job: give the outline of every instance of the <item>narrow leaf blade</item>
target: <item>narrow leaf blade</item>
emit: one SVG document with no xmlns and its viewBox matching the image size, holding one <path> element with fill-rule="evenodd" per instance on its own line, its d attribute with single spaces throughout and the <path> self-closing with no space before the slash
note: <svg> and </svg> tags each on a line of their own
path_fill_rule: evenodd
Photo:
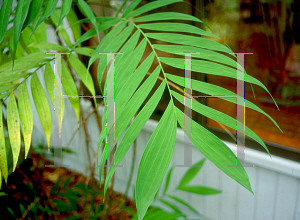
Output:
<svg viewBox="0 0 300 220">
<path fill-rule="evenodd" d="M 31 35 L 32 35 L 41 23 L 52 14 L 53 10 L 54 11 L 57 4 L 58 0 L 48 0 L 46 3 L 46 4 L 41 16 L 38 21 Z"/>
<path fill-rule="evenodd" d="M 7 157 L 7 153 L 5 141 L 5 136 L 3 122 L 2 106 L 2 102 L 0 100 L 0 170 L 2 171 L 2 175 L 4 176 L 5 181 L 7 181 L 8 173 Z M 1 180 L 2 178 L 2 176 L 0 176 Z"/>
<path fill-rule="evenodd" d="M 164 194 L 167 192 L 171 179 L 174 168 L 174 166 L 172 166 L 169 171 L 167 175 L 167 176 L 164 189 Z"/>
<path fill-rule="evenodd" d="M 26 84 L 25 80 L 19 88 L 18 101 L 20 118 L 22 129 L 24 139 L 25 149 L 25 160 L 27 156 L 30 148 L 31 138 L 33 127 L 33 120 L 32 109 L 28 91 Z"/>
<path fill-rule="evenodd" d="M 179 190 L 191 193 L 202 195 L 213 195 L 221 193 L 221 191 L 213 188 L 202 186 L 182 186 L 177 188 L 179 189 Z"/>
<path fill-rule="evenodd" d="M 62 4 L 61 12 L 57 27 L 56 26 L 56 31 L 63 20 L 69 12 L 71 8 L 72 4 L 72 0 L 64 0 Z"/>
<path fill-rule="evenodd" d="M 71 96 L 78 96 L 78 93 L 77 88 L 73 79 L 65 63 L 63 61 L 62 63 L 62 84 L 66 95 Z M 77 98 L 71 98 L 67 100 L 69 100 L 75 112 L 77 119 L 77 120 L 79 124 L 80 116 L 80 110 L 79 99 Z"/>
<path fill-rule="evenodd" d="M 147 144 L 146 148 L 142 156 L 140 164 L 138 169 L 137 176 L 135 192 L 135 198 L 138 216 L 141 220 L 145 215 L 147 210 L 160 186 L 166 173 L 170 163 L 172 156 L 175 144 L 176 136 L 176 131 L 177 127 L 174 109 L 174 105 L 172 101 L 170 101 L 168 106 L 160 121 Z"/>
<path fill-rule="evenodd" d="M 39 12 L 42 6 L 43 2 L 43 0 L 32 0 L 30 6 L 28 14 L 28 16 L 27 16 L 22 28 L 23 31 L 27 26 L 31 24 L 38 15 Z"/>
<path fill-rule="evenodd" d="M 19 1 L 17 5 L 16 12 L 15 17 L 14 15 L 13 33 L 13 60 L 15 59 L 15 55 L 17 50 L 17 46 L 19 41 L 19 39 L 23 25 L 28 13 L 30 2 L 30 0 L 26 0 L 22 1 Z"/>
<path fill-rule="evenodd" d="M 0 12 L 0 43 L 1 43 L 4 37 L 7 30 L 7 28 L 11 12 L 13 0 L 7 0 L 3 1 Z"/>
<path fill-rule="evenodd" d="M 78 0 L 79 5 L 83 10 L 86 14 L 87 17 L 89 18 L 96 29 L 97 35 L 99 41 L 100 43 L 99 32 L 100 34 L 98 27 L 96 19 L 94 14 L 90 7 L 86 2 L 82 0 Z"/>
<path fill-rule="evenodd" d="M 196 148 L 198 148 L 201 153 L 227 175 L 236 181 L 248 190 L 253 194 L 253 193 L 248 175 L 244 168 L 231 150 L 217 137 L 209 131 L 194 121 L 192 121 L 193 134 L 202 134 L 200 135 L 190 135 L 192 134 L 191 130 L 185 130 L 185 132 Z M 178 121 L 183 130 L 184 128 L 184 117 L 188 120 L 192 120 L 186 115 L 184 116 L 184 113 L 175 106 Z"/>
<path fill-rule="evenodd" d="M 51 114 L 50 109 L 46 95 L 36 73 L 35 72 L 32 76 L 31 81 L 31 88 L 32 94 L 36 109 L 40 119 L 43 129 L 44 130 L 48 146 L 49 149 L 50 147 L 51 127 Z"/>
<path fill-rule="evenodd" d="M 178 187 L 182 187 L 185 186 L 196 176 L 203 166 L 205 161 L 205 158 L 194 164 L 195 166 L 196 167 L 192 167 L 188 169 L 182 178 L 178 186 Z"/>
<path fill-rule="evenodd" d="M 13 158 L 13 167 L 12 171 L 14 171 L 16 167 L 18 160 L 20 152 L 21 144 L 20 131 L 19 116 L 18 109 L 14 93 L 11 93 L 8 100 L 7 107 L 7 122 L 9 137 Z"/>
<path fill-rule="evenodd" d="M 134 11 L 129 14 L 123 17 L 128 18 L 135 17 L 142 14 L 157 8 L 168 5 L 173 3 L 182 2 L 184 2 L 181 0 L 165 0 L 161 1 L 157 1 L 151 2 L 141 7 L 140 7 Z"/>
</svg>

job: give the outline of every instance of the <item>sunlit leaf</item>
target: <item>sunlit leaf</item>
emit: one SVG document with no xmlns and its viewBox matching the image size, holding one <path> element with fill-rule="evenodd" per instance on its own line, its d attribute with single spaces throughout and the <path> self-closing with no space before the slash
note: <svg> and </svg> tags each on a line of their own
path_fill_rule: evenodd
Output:
<svg viewBox="0 0 300 220">
<path fill-rule="evenodd" d="M 20 152 L 21 144 L 20 130 L 19 117 L 18 109 L 14 93 L 11 93 L 8 100 L 7 107 L 7 124 L 9 136 L 10 143 L 12 151 L 13 159 L 13 166 L 12 171 L 14 171 L 16 167 L 18 160 Z"/>
<path fill-rule="evenodd" d="M 8 174 L 7 157 L 7 153 L 5 141 L 5 136 L 3 122 L 2 107 L 2 103 L 0 100 L 0 171 L 2 171 L 2 175 L 4 176 L 5 181 L 7 181 Z M 0 178 L 2 179 L 2 177 L 0 174 Z"/>
<path fill-rule="evenodd" d="M 77 57 L 72 54 L 70 54 L 69 60 L 68 60 L 70 64 L 76 73 L 82 81 L 84 84 L 86 86 L 93 96 L 95 96 L 95 89 L 94 85 L 93 80 L 90 73 L 85 66 Z"/>
<path fill-rule="evenodd" d="M 82 55 L 91 57 L 95 50 L 94 48 L 88 47 L 78 47 L 74 50 L 77 54 L 81 54 Z"/>
<path fill-rule="evenodd" d="M 26 81 L 24 81 L 19 88 L 18 98 L 18 102 L 20 118 L 23 136 L 24 140 L 25 148 L 25 160 L 27 156 L 30 148 L 32 131 L 33 129 L 33 120 L 32 109 L 28 91 L 26 83 Z"/>
<path fill-rule="evenodd" d="M 13 61 L 8 62 L 4 64 L 0 65 L 0 72 L 2 72 L 1 74 L 0 85 L 1 83 L 2 77 L 8 76 L 12 74 L 13 73 L 16 73 L 26 71 L 33 68 L 38 67 L 38 64 L 49 61 L 53 59 L 53 56 L 52 58 L 48 55 L 42 52 L 37 52 L 39 53 L 34 53 L 15 60 L 14 69 L 12 73 L 12 71 Z"/>
<path fill-rule="evenodd" d="M 19 86 L 19 83 L 15 83 L 13 84 L 1 85 L 0 89 L 0 93 L 14 89 L 18 86 Z"/>
<path fill-rule="evenodd" d="M 66 17 L 67 17 L 68 22 L 72 30 L 75 41 L 75 42 L 80 38 L 81 34 L 81 28 L 79 23 L 76 23 L 78 20 L 77 16 L 73 9 L 71 8 L 69 12 Z"/>
<path fill-rule="evenodd" d="M 63 46 L 62 46 L 58 44 L 51 43 L 45 42 L 41 42 L 43 43 L 34 43 L 27 46 L 29 47 L 36 48 L 44 50 L 54 50 L 60 52 L 68 52 L 69 50 Z"/>
<path fill-rule="evenodd" d="M 46 138 L 48 146 L 49 149 L 50 147 L 51 127 L 51 114 L 50 109 L 46 95 L 38 77 L 36 73 L 34 73 L 31 78 L 31 87 L 32 95 L 36 109 L 40 119 Z"/>
<path fill-rule="evenodd" d="M 53 11 L 50 17 L 51 20 L 54 24 L 59 29 L 59 33 L 66 45 L 70 48 L 72 48 L 73 45 L 70 39 L 69 35 L 61 23 L 59 26 L 58 25 L 58 24 L 60 16 L 60 11 L 57 9 Z"/>
<path fill-rule="evenodd" d="M 69 100 L 75 112 L 77 119 L 78 123 L 80 119 L 80 110 L 79 99 L 77 98 L 73 98 L 77 96 L 78 96 L 77 88 L 73 79 L 65 63 L 63 61 L 62 64 L 62 84 L 66 95 L 71 96 L 75 96 L 72 98 L 67 99 Z"/>
</svg>

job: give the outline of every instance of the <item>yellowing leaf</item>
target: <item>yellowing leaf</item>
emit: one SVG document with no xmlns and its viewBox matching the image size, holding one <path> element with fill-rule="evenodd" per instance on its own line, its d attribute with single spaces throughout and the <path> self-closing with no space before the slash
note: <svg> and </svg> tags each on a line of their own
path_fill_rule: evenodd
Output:
<svg viewBox="0 0 300 220">
<path fill-rule="evenodd" d="M 45 83 L 49 97 L 53 107 L 54 107 L 55 98 L 54 97 L 54 73 L 49 62 L 45 66 L 44 78 L 45 82 Z M 62 117 L 63 119 L 64 107 L 64 100 L 62 97 Z"/>
<path fill-rule="evenodd" d="M 7 181 L 8 173 L 7 159 L 6 150 L 5 138 L 3 124 L 2 107 L 2 103 L 0 100 L 0 172 L 2 169 L 2 175 L 4 176 L 5 180 L 6 181 Z M 1 179 L 3 178 L 1 177 L 0 177 Z"/>
<path fill-rule="evenodd" d="M 72 77 L 65 63 L 63 61 L 62 63 L 62 84 L 66 95 L 71 96 L 78 96 L 78 94 L 76 86 Z M 77 98 L 69 98 L 69 100 L 74 110 L 77 117 L 77 121 L 79 122 L 80 116 L 80 110 L 79 99 Z"/>
<path fill-rule="evenodd" d="M 50 109 L 46 95 L 36 73 L 35 72 L 32 76 L 31 81 L 31 88 L 32 94 L 36 109 L 40 119 L 40 121 L 44 130 L 48 145 L 48 147 L 50 147 L 51 127 L 51 114 Z"/>
<path fill-rule="evenodd" d="M 20 129 L 19 118 L 18 109 L 14 93 L 11 93 L 8 100 L 7 109 L 7 122 L 9 137 L 13 158 L 13 171 L 15 170 L 20 152 L 21 142 L 20 133 Z"/>
<path fill-rule="evenodd" d="M 20 118 L 22 129 L 25 147 L 25 160 L 27 156 L 30 148 L 31 138 L 33 127 L 33 120 L 32 109 L 28 91 L 27 88 L 26 81 L 24 81 L 19 88 L 18 101 Z"/>
</svg>

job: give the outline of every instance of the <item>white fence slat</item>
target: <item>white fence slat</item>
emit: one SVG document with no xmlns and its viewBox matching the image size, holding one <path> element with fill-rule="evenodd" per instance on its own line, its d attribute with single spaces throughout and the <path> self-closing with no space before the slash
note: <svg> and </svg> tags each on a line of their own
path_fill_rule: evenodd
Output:
<svg viewBox="0 0 300 220">
<path fill-rule="evenodd" d="M 294 217 L 292 218 L 295 220 L 300 220 L 300 181 L 298 178 L 298 184 L 297 195 L 297 199 L 295 205 Z"/>
<path fill-rule="evenodd" d="M 219 180 L 220 182 L 219 175 L 219 169 L 213 164 L 208 160 L 207 159 L 203 168 L 204 170 L 201 172 L 205 171 L 206 176 L 205 177 L 205 186 L 217 189 L 221 189 L 219 187 Z M 221 194 L 219 194 L 211 196 L 206 196 L 205 199 L 205 209 L 206 207 L 204 214 L 209 217 L 213 219 L 220 219 L 219 213 L 217 208 L 218 206 L 218 201 L 220 200 L 222 192 Z"/>
<path fill-rule="evenodd" d="M 236 188 L 238 187 L 238 183 L 226 175 L 222 173 L 221 178 L 222 185 L 221 186 L 222 193 L 220 197 L 221 202 L 222 200 L 221 215 L 221 219 L 232 219 L 232 220 L 236 219 L 235 217 L 236 213 L 235 212 L 237 200 L 236 202 L 236 192 L 237 194 Z"/>
<path fill-rule="evenodd" d="M 255 219 L 273 219 L 273 211 L 274 203 L 276 195 L 275 190 L 276 192 L 276 173 L 269 170 L 263 168 L 259 168 L 257 173 L 258 181 L 256 192 L 256 196 L 255 211 L 254 215 Z"/>
<path fill-rule="evenodd" d="M 255 199 L 256 197 L 246 189 L 244 187 L 238 186 L 238 195 L 237 200 L 239 208 L 238 210 L 237 208 L 236 219 L 239 220 L 241 219 L 246 220 L 253 220 L 254 215 L 253 211 L 255 206 Z M 256 167 L 245 167 L 245 169 L 248 174 L 250 180 L 251 186 L 253 190 L 257 197 L 256 185 L 256 181 L 257 169 Z"/>
<path fill-rule="evenodd" d="M 290 176 L 286 175 L 279 175 L 278 178 L 278 191 L 274 193 L 278 194 L 277 195 L 276 207 L 274 207 L 274 213 L 275 215 L 273 219 L 278 220 L 286 220 L 293 219 L 295 207 L 296 200 L 298 195 L 297 194 L 298 184 L 299 184 L 298 180 Z"/>
</svg>

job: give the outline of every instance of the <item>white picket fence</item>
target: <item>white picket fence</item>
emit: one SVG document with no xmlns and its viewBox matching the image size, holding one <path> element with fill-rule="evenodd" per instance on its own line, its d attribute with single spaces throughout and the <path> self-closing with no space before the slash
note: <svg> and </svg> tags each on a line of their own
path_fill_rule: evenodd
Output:
<svg viewBox="0 0 300 220">
<path fill-rule="evenodd" d="M 178 196 L 193 205 L 199 212 L 208 217 L 207 219 L 224 220 L 293 220 L 300 219 L 300 163 L 298 163 L 274 156 L 272 160 L 266 153 L 262 153 L 254 150 L 245 149 L 245 162 L 255 166 L 245 168 L 249 176 L 255 196 L 241 186 L 222 172 L 213 164 L 207 160 L 201 171 L 191 183 L 192 184 L 203 185 L 222 190 L 221 194 L 210 196 L 202 196 L 189 194 L 184 192 L 175 191 L 171 194 Z M 63 164 L 88 176 L 88 162 L 86 154 L 84 133 L 81 128 L 71 144 L 71 149 L 79 153 L 76 155 L 68 155 L 63 159 Z M 136 178 L 136 173 L 138 165 L 144 149 L 149 139 L 157 124 L 157 121 L 149 120 L 144 127 L 137 139 L 137 155 L 132 184 L 128 195 L 133 198 L 133 190 Z M 121 192 L 125 191 L 130 171 L 133 150 L 131 148 L 121 164 L 125 167 L 118 167 L 116 171 L 116 177 L 114 190 Z M 66 101 L 65 114 L 62 128 L 63 140 L 63 145 L 66 145 L 77 127 L 77 123 L 75 114 L 67 100 Z M 174 153 L 171 164 L 178 165 L 183 165 L 183 130 L 177 129 L 177 138 Z M 99 133 L 95 117 L 93 114 L 88 121 L 88 129 L 91 135 L 91 142 L 94 149 L 96 149 Z M 172 180 L 170 186 L 170 190 L 174 189 L 185 172 L 188 168 L 180 167 L 175 167 Z M 38 142 L 45 143 L 43 139 L 36 138 L 43 132 L 36 111 L 34 117 L 35 122 L 33 141 L 37 144 Z M 193 146 L 193 163 L 200 160 L 204 156 Z M 88 107 L 90 102 L 82 99 L 81 101 L 85 114 L 88 114 Z M 234 145 L 225 142 L 235 153 L 236 148 Z M 56 137 L 52 136 L 51 145 Z M 192 214 L 190 219 L 197 219 Z M 54 120 L 54 112 L 52 111 Z"/>
</svg>

